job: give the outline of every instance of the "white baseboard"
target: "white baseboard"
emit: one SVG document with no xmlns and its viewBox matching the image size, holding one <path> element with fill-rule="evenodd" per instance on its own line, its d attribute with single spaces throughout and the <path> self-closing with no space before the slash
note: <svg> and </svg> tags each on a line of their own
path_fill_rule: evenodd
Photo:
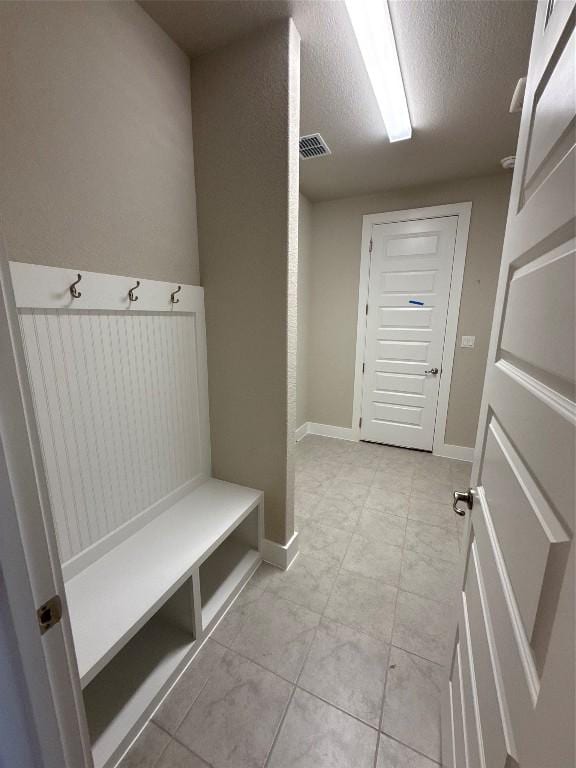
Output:
<svg viewBox="0 0 576 768">
<path fill-rule="evenodd" d="M 305 422 L 296 430 L 295 435 L 296 443 L 307 435 L 316 435 L 325 437 L 334 438 L 357 442 L 353 429 L 310 422 Z M 469 462 L 473 462 L 474 456 L 474 448 L 455 445 L 442 444 L 438 450 L 434 450 L 434 455 Z"/>
<path fill-rule="evenodd" d="M 264 561 L 285 571 L 291 564 L 297 555 L 299 550 L 299 546 L 298 541 L 299 533 L 296 531 L 286 545 L 282 545 L 267 539 L 262 539 L 261 544 L 261 554 Z"/>
<path fill-rule="evenodd" d="M 474 456 L 474 449 L 469 447 L 443 444 L 438 451 L 434 451 L 434 455 L 436 455 L 448 458 L 470 462 L 473 462 Z"/>
<path fill-rule="evenodd" d="M 352 428 L 348 428 L 322 424 L 316 423 L 308 422 L 307 427 L 307 434 L 315 435 L 346 440 L 355 441 Z"/>
<path fill-rule="evenodd" d="M 296 442 L 298 442 L 309 433 L 309 422 L 306 422 L 296 429 L 295 434 L 295 438 Z"/>
</svg>

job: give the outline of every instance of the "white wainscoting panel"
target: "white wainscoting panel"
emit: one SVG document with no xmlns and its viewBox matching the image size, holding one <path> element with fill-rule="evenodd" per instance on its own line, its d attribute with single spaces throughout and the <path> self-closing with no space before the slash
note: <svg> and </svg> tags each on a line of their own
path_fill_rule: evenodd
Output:
<svg viewBox="0 0 576 768">
<path fill-rule="evenodd" d="M 187 311 L 147 310 L 145 299 L 127 310 L 41 308 L 43 266 L 37 274 L 29 266 L 26 274 L 35 284 L 35 308 L 21 306 L 26 297 L 15 282 L 16 298 L 62 563 L 68 578 L 138 527 L 210 475 L 209 436 L 205 336 L 202 289 L 191 286 L 194 298 L 188 302 Z M 60 282 L 67 287 L 71 270 L 49 270 L 62 273 Z M 126 278 L 100 276 L 110 287 Z M 52 300 L 46 291 L 44 303 L 50 308 Z M 48 286 L 53 295 L 57 274 Z M 164 293 L 174 290 L 175 285 L 165 284 Z"/>
</svg>

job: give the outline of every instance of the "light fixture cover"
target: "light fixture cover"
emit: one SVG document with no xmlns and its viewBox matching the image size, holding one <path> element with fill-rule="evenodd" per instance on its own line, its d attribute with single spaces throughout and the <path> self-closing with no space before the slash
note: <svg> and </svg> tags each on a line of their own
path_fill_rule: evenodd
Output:
<svg viewBox="0 0 576 768">
<path fill-rule="evenodd" d="M 389 8 L 387 0 L 344 0 L 367 72 L 369 76 L 390 142 L 411 139 L 412 129 Z"/>
</svg>

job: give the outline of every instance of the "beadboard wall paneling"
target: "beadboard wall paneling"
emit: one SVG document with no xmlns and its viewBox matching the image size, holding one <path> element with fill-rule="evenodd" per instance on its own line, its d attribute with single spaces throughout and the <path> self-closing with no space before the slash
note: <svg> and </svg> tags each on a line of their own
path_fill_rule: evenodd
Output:
<svg viewBox="0 0 576 768">
<path fill-rule="evenodd" d="M 144 300 L 138 310 L 24 308 L 19 305 L 19 315 L 61 557 L 68 578 L 98 556 L 181 495 L 210 475 L 205 339 L 203 301 L 192 311 L 159 312 L 146 310 Z M 69 270 L 59 270 L 62 284 L 69 280 Z M 126 278 L 104 275 L 110 285 Z M 14 283 L 18 306 L 25 298 Z M 46 304 L 50 304 L 49 292 L 54 288 L 45 282 Z M 195 295 L 201 297 L 201 289 L 194 288 Z M 43 287 L 35 280 L 36 291 Z"/>
</svg>

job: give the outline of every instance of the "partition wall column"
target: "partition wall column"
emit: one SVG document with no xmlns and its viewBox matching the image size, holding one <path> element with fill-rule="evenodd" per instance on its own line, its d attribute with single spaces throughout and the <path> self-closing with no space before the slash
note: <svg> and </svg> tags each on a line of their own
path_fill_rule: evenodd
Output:
<svg viewBox="0 0 576 768">
<path fill-rule="evenodd" d="M 262 489 L 265 493 L 265 538 L 283 546 L 293 537 L 293 453 L 295 419 L 296 314 L 298 205 L 298 155 L 300 38 L 292 20 L 281 20 L 243 39 L 192 61 L 192 98 L 201 280 L 205 289 L 213 476 Z"/>
</svg>

